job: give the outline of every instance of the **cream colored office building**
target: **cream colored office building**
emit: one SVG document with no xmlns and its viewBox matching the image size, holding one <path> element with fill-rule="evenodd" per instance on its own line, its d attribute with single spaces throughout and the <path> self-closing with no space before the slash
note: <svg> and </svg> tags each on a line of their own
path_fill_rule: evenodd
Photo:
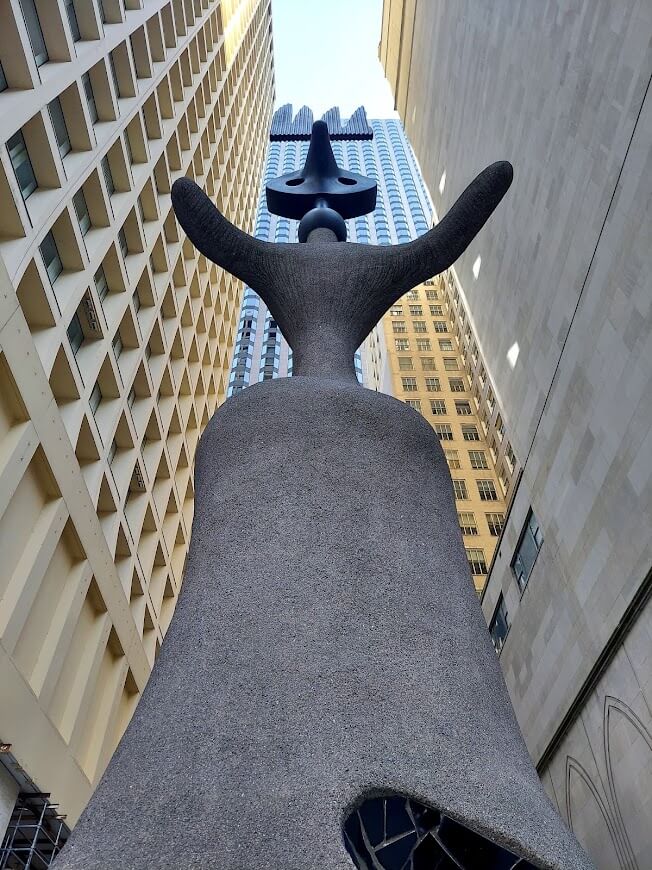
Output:
<svg viewBox="0 0 652 870">
<path fill-rule="evenodd" d="M 0 687 L 0 840 L 20 789 L 49 792 L 70 826 L 78 818 L 134 710 L 168 628 L 180 588 L 193 511 L 192 459 L 201 430 L 225 396 L 242 286 L 199 254 L 182 234 L 171 209 L 170 188 L 176 177 L 192 175 L 237 225 L 252 230 L 274 92 L 270 0 L 1 0 L 0 11 Z"/>
<path fill-rule="evenodd" d="M 487 379 L 481 401 L 490 387 L 505 434 L 517 459 L 511 501 L 482 602 L 521 728 L 549 795 L 601 870 L 647 870 L 652 864 L 652 361 L 652 94 L 651 82 L 652 6 L 648 0 L 522 0 L 458 0 L 448 3 L 425 0 L 385 0 L 380 56 L 438 214 L 442 216 L 476 173 L 493 160 L 509 159 L 516 169 L 512 189 L 482 232 L 455 266 L 462 301 Z"/>
</svg>

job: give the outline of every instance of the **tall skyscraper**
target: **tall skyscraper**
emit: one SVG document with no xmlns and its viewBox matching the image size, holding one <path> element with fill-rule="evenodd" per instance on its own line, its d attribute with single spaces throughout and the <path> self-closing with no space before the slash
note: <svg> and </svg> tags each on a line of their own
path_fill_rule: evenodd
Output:
<svg viewBox="0 0 652 870">
<path fill-rule="evenodd" d="M 451 5 L 385 0 L 380 56 L 439 215 L 443 215 L 461 189 L 486 163 L 507 158 L 515 165 L 514 183 L 502 206 L 453 269 L 476 357 L 470 375 L 497 450 L 499 473 L 512 476 L 512 499 L 482 601 L 521 728 L 548 792 L 600 870 L 649 866 L 652 847 L 649 819 L 652 783 L 652 684 L 650 680 L 650 638 L 652 634 L 652 389 L 651 299 L 652 247 L 650 240 L 652 98 L 649 58 L 652 18 L 651 4 L 634 0 L 590 4 L 545 2 L 520 4 L 466 0 Z"/>
<path fill-rule="evenodd" d="M 470 567 L 477 591 L 481 593 L 505 515 L 505 500 L 512 479 L 498 478 L 494 464 L 497 457 L 496 442 L 487 442 L 487 419 L 479 415 L 468 376 L 470 357 L 477 355 L 477 348 L 464 348 L 460 336 L 470 329 L 462 317 L 452 275 L 413 289 L 406 297 L 398 302 L 364 343 L 356 359 L 359 375 L 365 386 L 393 394 L 423 414 L 438 433 L 451 470 L 460 523 Z M 376 179 L 378 187 L 377 207 L 372 214 L 347 222 L 348 241 L 369 244 L 394 244 L 410 241 L 430 229 L 432 205 L 401 123 L 396 119 L 368 121 L 362 106 L 344 123 L 336 107 L 325 114 L 335 156 L 341 167 Z M 229 389 L 232 394 L 255 382 L 291 374 L 291 353 L 268 309 L 253 290 L 246 287 Z M 266 208 L 264 184 L 271 179 L 304 166 L 313 114 L 303 106 L 293 120 L 291 105 L 279 108 L 273 118 L 263 189 L 260 196 L 256 228 L 257 238 L 278 242 L 296 241 L 298 222 L 271 215 Z"/>
<path fill-rule="evenodd" d="M 0 865 L 13 867 L 34 834 L 45 861 L 50 859 L 61 813 L 71 826 L 83 808 L 129 720 L 150 673 L 173 612 L 180 587 L 193 510 L 192 461 L 197 440 L 215 407 L 224 399 L 241 298 L 240 285 L 199 254 L 180 231 L 171 208 L 170 188 L 178 176 L 192 175 L 236 224 L 252 229 L 274 96 L 270 0 L 64 0 L 9 0 L 0 9 L 0 193 L 0 493 L 0 842 L 14 811 Z M 44 793 L 58 806 L 49 810 Z"/>
</svg>

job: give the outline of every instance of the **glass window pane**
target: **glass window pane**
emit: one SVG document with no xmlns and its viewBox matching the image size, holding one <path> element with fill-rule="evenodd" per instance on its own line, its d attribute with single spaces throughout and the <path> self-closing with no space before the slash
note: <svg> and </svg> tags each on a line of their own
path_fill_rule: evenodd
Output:
<svg viewBox="0 0 652 870">
<path fill-rule="evenodd" d="M 84 335 L 81 322 L 79 317 L 76 313 L 72 319 L 67 330 L 67 335 L 72 349 L 75 356 L 84 339 Z"/>
<path fill-rule="evenodd" d="M 59 152 L 62 157 L 69 153 L 71 149 L 71 145 L 63 112 L 59 98 L 55 98 L 49 105 L 50 116 L 52 121 Z"/>
<path fill-rule="evenodd" d="M 93 89 L 89 74 L 87 71 L 82 77 L 82 83 L 88 106 L 91 122 L 94 123 L 98 120 L 98 116 Z"/>
<path fill-rule="evenodd" d="M 40 66 L 48 60 L 48 54 L 39 19 L 34 0 L 20 0 L 23 14 L 31 45 L 36 65 Z"/>
<path fill-rule="evenodd" d="M 94 275 L 94 282 L 100 301 L 103 301 L 109 292 L 108 284 L 104 270 L 101 265 Z"/>
<path fill-rule="evenodd" d="M 37 187 L 37 182 L 28 153 L 22 132 L 18 131 L 15 135 L 10 138 L 7 143 L 7 147 L 11 162 L 24 200 L 26 200 Z"/>
<path fill-rule="evenodd" d="M 40 250 L 51 283 L 53 283 L 63 270 L 63 266 L 59 254 L 53 235 L 50 231 L 45 237 L 40 246 Z"/>
<path fill-rule="evenodd" d="M 85 198 L 82 190 L 80 188 L 73 197 L 73 202 L 82 235 L 86 235 L 91 225 L 91 223 Z"/>
<path fill-rule="evenodd" d="M 81 35 L 74 5 L 74 0 L 65 0 L 66 11 L 73 39 L 75 42 L 81 40 Z"/>
</svg>

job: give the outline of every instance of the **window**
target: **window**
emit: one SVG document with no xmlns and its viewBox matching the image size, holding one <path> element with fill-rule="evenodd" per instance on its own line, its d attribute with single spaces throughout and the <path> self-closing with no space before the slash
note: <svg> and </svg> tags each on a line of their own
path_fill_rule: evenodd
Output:
<svg viewBox="0 0 652 870">
<path fill-rule="evenodd" d="M 407 331 L 405 321 L 393 321 L 392 326 L 393 332 L 396 334 L 404 333 Z"/>
<path fill-rule="evenodd" d="M 75 9 L 74 4 L 74 0 L 65 0 L 66 11 L 74 43 L 75 42 L 81 40 L 81 35 Z"/>
<path fill-rule="evenodd" d="M 521 592 L 525 589 L 543 542 L 543 537 L 538 522 L 530 508 L 511 564 L 511 566 Z"/>
<path fill-rule="evenodd" d="M 116 360 L 120 357 L 123 349 L 123 344 L 119 331 L 114 337 L 112 344 L 113 349 Z"/>
<path fill-rule="evenodd" d="M 73 203 L 82 235 L 82 237 L 86 235 L 91 226 L 91 222 L 84 194 L 80 188 L 73 197 Z"/>
<path fill-rule="evenodd" d="M 435 377 L 425 377 L 426 390 L 429 392 L 440 392 L 440 383 L 439 378 Z"/>
<path fill-rule="evenodd" d="M 67 336 L 74 355 L 76 355 L 84 340 L 84 335 L 82 325 L 78 314 L 75 314 L 72 319 L 67 329 Z"/>
<path fill-rule="evenodd" d="M 442 351 L 450 351 L 454 350 L 452 341 L 449 339 L 439 339 L 439 349 Z"/>
<path fill-rule="evenodd" d="M 94 276 L 94 282 L 100 301 L 103 301 L 107 295 L 109 291 L 108 283 L 106 277 L 103 266 L 100 266 Z"/>
<path fill-rule="evenodd" d="M 478 480 L 476 481 L 480 499 L 484 501 L 493 501 L 497 500 L 497 495 L 495 486 L 492 480 Z"/>
<path fill-rule="evenodd" d="M 397 306 L 392 306 L 390 309 L 390 316 L 396 317 L 394 316 L 402 317 L 403 315 L 403 310 L 401 305 L 395 305 Z"/>
<path fill-rule="evenodd" d="M 21 192 L 24 202 L 38 186 L 24 138 L 22 132 L 19 131 L 7 141 L 7 149 Z"/>
<path fill-rule="evenodd" d="M 472 412 L 470 402 L 466 400 L 456 400 L 455 403 L 456 413 L 461 416 L 469 416 Z"/>
<path fill-rule="evenodd" d="M 500 653 L 510 628 L 508 614 L 502 593 L 501 592 L 495 610 L 489 625 L 489 630 L 491 638 L 497 653 Z"/>
<path fill-rule="evenodd" d="M 485 515 L 489 531 L 492 536 L 499 537 L 502 531 L 504 524 L 504 514 L 500 513 L 486 513 Z"/>
<path fill-rule="evenodd" d="M 451 426 L 448 424 L 434 424 L 434 430 L 440 441 L 445 440 L 453 440 L 453 436 Z"/>
<path fill-rule="evenodd" d="M 71 151 L 71 144 L 61 104 L 57 96 L 49 105 L 49 111 L 54 130 L 60 156 L 63 157 Z"/>
<path fill-rule="evenodd" d="M 515 464 L 516 462 L 514 453 L 510 443 L 508 442 L 506 446 L 505 453 L 505 459 L 510 470 L 510 473 L 514 471 Z"/>
<path fill-rule="evenodd" d="M 429 308 L 431 316 L 443 316 L 443 310 L 442 305 L 438 304 L 435 305 L 431 304 Z"/>
<path fill-rule="evenodd" d="M 101 165 L 109 196 L 112 196 L 115 191 L 115 186 L 108 158 L 105 154 L 101 161 Z"/>
<path fill-rule="evenodd" d="M 395 349 L 398 351 L 405 351 L 409 350 L 409 339 L 395 339 Z"/>
<path fill-rule="evenodd" d="M 466 548 L 467 557 L 472 575 L 475 576 L 487 574 L 487 567 L 483 550 L 479 548 Z"/>
<path fill-rule="evenodd" d="M 423 371 L 435 371 L 436 369 L 435 359 L 432 357 L 421 357 L 421 366 Z"/>
<path fill-rule="evenodd" d="M 431 351 L 431 342 L 429 338 L 418 338 L 416 341 L 417 346 L 417 350 L 423 352 L 427 351 Z"/>
<path fill-rule="evenodd" d="M 433 324 L 435 332 L 440 333 L 444 333 L 448 331 L 447 323 L 442 320 L 433 320 Z"/>
<path fill-rule="evenodd" d="M 496 430 L 499 438 L 502 442 L 505 432 L 503 421 L 501 415 L 499 414 L 496 419 Z"/>
<path fill-rule="evenodd" d="M 22 11 L 29 37 L 32 50 L 37 67 L 41 66 L 49 60 L 47 50 L 34 0 L 20 0 Z"/>
<path fill-rule="evenodd" d="M 485 384 L 487 377 L 486 370 L 484 365 L 482 365 L 480 369 L 478 377 L 483 388 Z"/>
<path fill-rule="evenodd" d="M 446 371 L 455 371 L 459 370 L 459 366 L 456 358 L 444 358 L 444 367 Z"/>
<path fill-rule="evenodd" d="M 413 370 L 413 361 L 411 357 L 399 357 L 398 360 L 399 366 L 399 370 L 405 371 L 409 371 Z"/>
<path fill-rule="evenodd" d="M 124 258 L 128 255 L 129 251 L 124 228 L 122 226 L 118 233 L 119 246 Z"/>
<path fill-rule="evenodd" d="M 132 295 L 132 300 L 135 311 L 138 312 L 141 307 L 141 300 L 138 289 L 135 289 Z"/>
<path fill-rule="evenodd" d="M 453 486 L 455 498 L 457 500 L 468 500 L 468 493 L 466 485 L 466 481 L 462 479 L 453 479 Z"/>
<path fill-rule="evenodd" d="M 488 465 L 485 452 L 481 450 L 469 450 L 469 457 L 472 469 L 487 469 Z"/>
<path fill-rule="evenodd" d="M 446 408 L 445 401 L 441 399 L 435 400 L 430 400 L 431 412 L 434 415 L 444 415 L 447 413 Z"/>
<path fill-rule="evenodd" d="M 114 459 L 117 452 L 117 442 L 113 438 L 107 457 L 109 465 L 112 465 Z"/>
<path fill-rule="evenodd" d="M 444 450 L 445 457 L 450 470 L 461 468 L 461 464 L 457 450 Z"/>
<path fill-rule="evenodd" d="M 494 413 L 493 412 L 495 405 L 495 397 L 493 391 L 490 386 L 487 392 L 486 400 L 490 413 Z"/>
<path fill-rule="evenodd" d="M 52 284 L 54 283 L 63 270 L 63 265 L 59 255 L 58 249 L 52 232 L 48 232 L 40 246 L 40 250 L 49 279 Z"/>
<path fill-rule="evenodd" d="M 410 377 L 401 377 L 402 385 L 402 389 L 405 391 L 417 391 L 417 385 L 416 378 Z"/>
<path fill-rule="evenodd" d="M 449 378 L 449 387 L 452 392 L 464 392 L 465 388 L 464 382 L 462 378 L 456 378 Z"/>
<path fill-rule="evenodd" d="M 92 412 L 95 413 L 102 399 L 102 394 L 101 389 L 98 382 L 96 382 L 90 395 L 89 400 L 89 404 Z"/>
<path fill-rule="evenodd" d="M 409 309 L 410 315 L 413 316 L 421 317 L 423 313 L 422 309 L 422 305 L 418 304 L 410 304 Z"/>
<path fill-rule="evenodd" d="M 132 408 L 136 397 L 135 389 L 132 385 L 132 387 L 130 390 L 127 399 L 128 405 L 131 409 Z"/>
<path fill-rule="evenodd" d="M 458 515 L 458 519 L 461 531 L 463 535 L 478 536 L 478 531 L 474 514 L 471 512 L 460 512 Z"/>
<path fill-rule="evenodd" d="M 438 298 L 436 290 L 427 289 L 426 292 L 426 299 L 430 301 L 430 300 L 434 300 Z"/>
<path fill-rule="evenodd" d="M 82 85 L 86 98 L 91 119 L 92 124 L 98 121 L 99 117 L 96 105 L 92 84 L 90 79 L 90 75 L 87 71 L 82 77 Z"/>
<path fill-rule="evenodd" d="M 462 425 L 462 431 L 463 439 L 466 441 L 478 441 L 480 440 L 478 431 L 476 425 Z"/>
<path fill-rule="evenodd" d="M 413 328 L 415 333 L 423 333 L 427 332 L 426 321 L 418 321 L 414 320 L 413 323 Z"/>
<path fill-rule="evenodd" d="M 420 400 L 416 400 L 412 399 L 414 400 L 406 400 L 406 402 L 405 403 L 417 411 L 421 412 L 421 404 Z"/>
</svg>

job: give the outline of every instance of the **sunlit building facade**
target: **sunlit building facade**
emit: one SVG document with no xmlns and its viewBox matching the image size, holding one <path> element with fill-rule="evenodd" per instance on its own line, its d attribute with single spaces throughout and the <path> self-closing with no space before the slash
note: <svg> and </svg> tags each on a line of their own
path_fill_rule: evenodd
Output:
<svg viewBox="0 0 652 870">
<path fill-rule="evenodd" d="M 217 405 L 225 399 L 243 286 L 201 256 L 184 236 L 171 209 L 170 186 L 181 175 L 193 176 L 236 225 L 252 230 L 274 96 L 270 0 L 70 0 L 6 0 L 0 12 L 0 440 L 0 814 L 0 866 L 20 866 L 33 833 L 44 867 L 80 814 L 138 703 L 165 635 L 180 589 L 193 512 L 192 462 L 198 438 Z M 43 822 L 28 826 L 43 811 Z"/>
<path fill-rule="evenodd" d="M 481 602 L 521 729 L 549 795 L 600 870 L 626 870 L 650 866 L 652 794 L 652 501 L 651 186 L 652 95 L 649 58 L 652 8 L 639 0 L 617 0 L 608 4 L 540 2 L 515 6 L 507 0 L 442 3 L 384 0 L 380 58 L 439 216 L 443 215 L 476 173 L 494 160 L 509 159 L 515 167 L 514 184 L 494 215 L 452 271 L 483 380 L 472 374 L 497 452 L 498 474 L 511 479 L 509 507 Z"/>
</svg>

